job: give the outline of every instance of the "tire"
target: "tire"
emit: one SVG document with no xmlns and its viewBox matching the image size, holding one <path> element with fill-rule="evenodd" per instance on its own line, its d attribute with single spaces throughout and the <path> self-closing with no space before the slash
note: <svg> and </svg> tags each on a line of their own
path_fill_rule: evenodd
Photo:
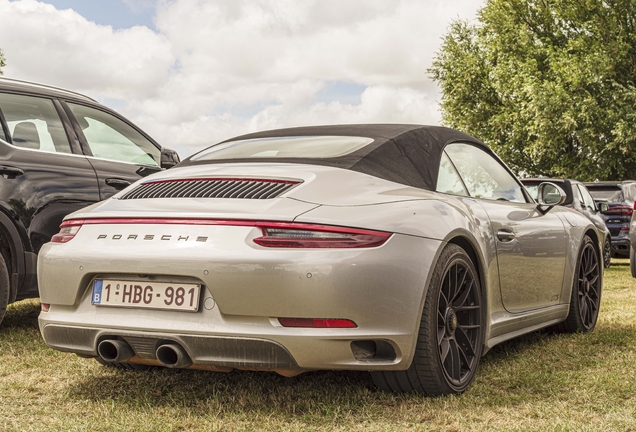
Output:
<svg viewBox="0 0 636 432">
<path fill-rule="evenodd" d="M 133 363 L 129 363 L 109 362 L 105 361 L 99 357 L 95 357 L 96 361 L 104 366 L 124 370 L 148 370 L 151 366 L 140 364 Z"/>
<path fill-rule="evenodd" d="M 631 273 L 632 277 L 636 278 L 636 253 L 633 248 L 634 247 L 630 246 L 630 265 Z"/>
<path fill-rule="evenodd" d="M 412 364 L 406 371 L 390 371 L 372 372 L 372 376 L 377 386 L 384 391 L 400 393 L 405 392 L 414 392 L 429 395 L 446 395 L 464 392 L 474 379 L 482 352 L 483 334 L 482 297 L 478 274 L 470 258 L 462 248 L 454 244 L 447 244 L 441 254 L 434 270 L 427 292 Z"/>
<path fill-rule="evenodd" d="M 10 288 L 10 279 L 7 267 L 3 257 L 0 254 L 0 324 L 3 319 L 6 312 L 7 307 L 9 303 L 11 286 Z"/>
<path fill-rule="evenodd" d="M 609 268 L 611 265 L 611 243 L 609 238 L 606 238 L 604 245 L 603 254 L 603 260 L 604 268 Z"/>
<path fill-rule="evenodd" d="M 570 333 L 581 332 L 588 332 L 593 330 L 597 321 L 601 298 L 602 288 L 602 275 L 599 264 L 599 256 L 590 237 L 585 236 L 581 247 L 579 251 L 571 295 L 570 308 L 569 313 L 565 321 L 555 326 L 558 331 Z"/>
</svg>

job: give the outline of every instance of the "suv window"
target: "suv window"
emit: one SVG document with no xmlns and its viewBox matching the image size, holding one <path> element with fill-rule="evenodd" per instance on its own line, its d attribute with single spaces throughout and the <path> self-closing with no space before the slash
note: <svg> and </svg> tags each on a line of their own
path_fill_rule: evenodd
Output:
<svg viewBox="0 0 636 432">
<path fill-rule="evenodd" d="M 459 173 L 471 196 L 478 198 L 494 200 L 501 200 L 525 203 L 526 200 L 521 187 L 515 179 L 499 162 L 486 152 L 474 146 L 466 144 L 449 144 L 445 150 Z"/>
<path fill-rule="evenodd" d="M 43 98 L 11 94 L 0 93 L 0 108 L 4 115 L 9 131 L 11 141 L 14 146 L 50 152 L 72 153 L 68 139 L 61 120 L 52 100 Z"/>
<path fill-rule="evenodd" d="M 67 103 L 79 124 L 93 156 L 113 160 L 155 166 L 159 166 L 161 151 L 132 126 L 116 117 L 103 111 L 77 104 Z"/>
<path fill-rule="evenodd" d="M 602 186 L 598 186 L 594 185 L 589 187 L 588 189 L 591 195 L 597 200 L 612 202 L 620 202 L 625 201 L 622 190 L 618 186 L 614 185 Z"/>
</svg>

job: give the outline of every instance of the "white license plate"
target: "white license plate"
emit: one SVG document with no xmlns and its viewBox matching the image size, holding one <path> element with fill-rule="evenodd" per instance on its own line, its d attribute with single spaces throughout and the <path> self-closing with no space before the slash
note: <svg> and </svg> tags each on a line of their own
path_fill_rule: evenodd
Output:
<svg viewBox="0 0 636 432">
<path fill-rule="evenodd" d="M 93 285 L 92 304 L 98 306 L 107 306 L 187 311 L 193 312 L 198 310 L 200 289 L 200 284 L 184 283 L 176 283 L 137 281 L 102 279 L 95 279 Z"/>
</svg>

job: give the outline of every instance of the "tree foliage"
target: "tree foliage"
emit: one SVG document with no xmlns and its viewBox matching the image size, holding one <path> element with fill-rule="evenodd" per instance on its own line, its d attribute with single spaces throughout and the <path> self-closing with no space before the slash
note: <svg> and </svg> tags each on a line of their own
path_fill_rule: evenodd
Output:
<svg viewBox="0 0 636 432">
<path fill-rule="evenodd" d="M 5 59 L 3 51 L 0 48 L 0 75 L 4 74 L 2 68 L 6 65 L 5 63 Z"/>
<path fill-rule="evenodd" d="M 442 88 L 441 106 L 444 122 L 484 140 L 516 171 L 526 175 L 565 177 L 583 180 L 636 178 L 636 0 L 488 0 L 486 6 L 480 10 L 476 26 L 458 20 L 451 24 L 429 72 Z"/>
</svg>

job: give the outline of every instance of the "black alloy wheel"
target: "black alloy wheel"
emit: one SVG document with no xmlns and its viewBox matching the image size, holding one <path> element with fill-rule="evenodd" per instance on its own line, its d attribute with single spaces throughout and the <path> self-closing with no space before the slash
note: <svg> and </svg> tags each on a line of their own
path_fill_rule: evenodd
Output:
<svg viewBox="0 0 636 432">
<path fill-rule="evenodd" d="M 470 258 L 462 248 L 454 244 L 448 244 L 442 252 L 431 279 L 422 316 L 414 359 L 408 370 L 391 372 L 376 372 L 372 374 L 375 382 L 383 390 L 395 392 L 416 392 L 431 395 L 444 395 L 464 392 L 475 377 L 482 351 L 483 333 L 482 294 L 478 274 Z"/>
<path fill-rule="evenodd" d="M 478 362 L 476 346 L 480 343 L 481 326 L 480 296 L 477 291 L 476 276 L 463 260 L 456 260 L 448 269 L 444 277 L 438 300 L 438 328 L 437 337 L 439 358 L 446 378 L 453 387 L 460 388 L 473 376 Z"/>
<path fill-rule="evenodd" d="M 604 245 L 603 254 L 603 260 L 604 268 L 609 268 L 611 265 L 611 243 L 609 238 L 606 238 Z"/>
<path fill-rule="evenodd" d="M 594 329 L 598 318 L 600 306 L 602 287 L 602 274 L 599 261 L 599 255 L 594 246 L 594 242 L 586 235 L 579 253 L 572 291 L 570 305 L 570 310 L 567 319 L 562 323 L 556 326 L 559 330 L 567 332 L 588 332 Z"/>
</svg>

